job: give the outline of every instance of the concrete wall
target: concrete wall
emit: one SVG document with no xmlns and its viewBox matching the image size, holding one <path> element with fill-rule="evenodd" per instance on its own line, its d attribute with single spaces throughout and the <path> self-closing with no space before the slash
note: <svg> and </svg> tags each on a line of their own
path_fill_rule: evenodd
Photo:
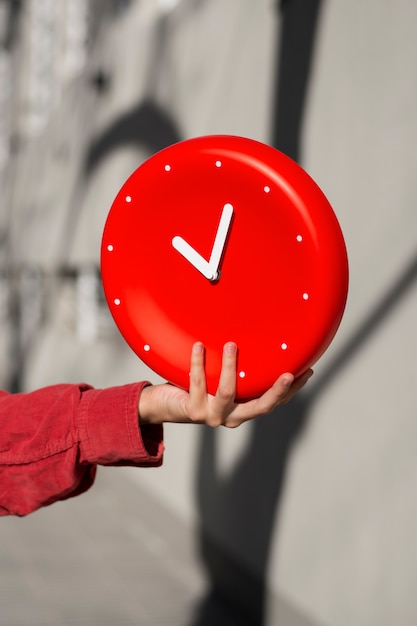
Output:
<svg viewBox="0 0 417 626">
<path fill-rule="evenodd" d="M 417 402 L 415 398 L 417 282 L 417 85 L 416 5 L 412 0 L 284 1 L 279 15 L 277 3 L 266 0 L 185 0 L 165 14 L 157 11 L 164 3 L 134 2 L 123 16 L 104 25 L 95 41 L 86 73 L 69 89 L 46 134 L 33 141 L 16 158 L 12 205 L 12 245 L 15 262 L 39 265 L 53 273 L 63 248 L 67 265 L 77 270 L 97 264 L 104 217 L 116 192 L 133 169 L 166 139 L 220 132 L 245 135 L 276 145 L 297 158 L 327 194 L 344 230 L 350 259 L 351 282 L 347 311 L 334 343 L 315 368 L 315 375 L 298 399 L 272 416 L 230 432 L 178 426 L 166 428 L 165 467 L 151 472 L 127 470 L 126 477 L 143 485 L 196 531 L 196 542 L 216 594 L 227 593 L 256 624 L 312 626 L 409 626 L 417 621 L 415 590 L 417 575 Z M 76 281 L 55 281 L 46 301 L 46 322 L 34 334 L 24 355 L 24 388 L 81 378 L 100 387 L 145 377 L 159 379 L 138 362 L 111 326 L 101 304 L 98 336 L 81 344 L 77 339 Z M 100 96 L 91 91 L 88 78 L 98 67 L 110 75 L 109 89 Z M 123 120 L 135 125 L 134 140 L 115 141 Z M 144 119 L 165 132 L 148 135 Z"/>
</svg>

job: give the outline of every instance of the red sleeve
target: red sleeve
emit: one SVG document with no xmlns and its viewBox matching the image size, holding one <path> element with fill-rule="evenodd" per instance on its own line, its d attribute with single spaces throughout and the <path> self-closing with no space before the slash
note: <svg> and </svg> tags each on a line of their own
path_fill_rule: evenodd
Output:
<svg viewBox="0 0 417 626">
<path fill-rule="evenodd" d="M 138 398 L 147 382 L 99 390 L 94 389 L 86 385 L 56 385 L 25 394 L 10 394 L 0 390 L 0 515 L 25 515 L 43 506 L 84 492 L 93 484 L 97 465 L 127 465 L 145 467 L 162 465 L 163 433 L 162 426 L 138 426 Z"/>
</svg>

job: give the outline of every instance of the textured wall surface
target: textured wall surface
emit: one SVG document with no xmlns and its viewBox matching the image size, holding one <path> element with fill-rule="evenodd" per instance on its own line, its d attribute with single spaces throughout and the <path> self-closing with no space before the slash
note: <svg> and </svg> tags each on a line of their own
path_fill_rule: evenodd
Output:
<svg viewBox="0 0 417 626">
<path fill-rule="evenodd" d="M 270 143 L 296 157 L 329 197 L 345 234 L 351 269 L 349 301 L 340 331 L 303 392 L 294 401 L 271 416 L 232 432 L 167 426 L 165 467 L 151 472 L 129 471 L 125 477 L 165 506 L 171 514 L 197 531 L 192 540 L 212 590 L 202 602 L 202 615 L 213 597 L 227 595 L 251 623 L 266 626 L 409 626 L 417 622 L 417 401 L 415 396 L 417 283 L 417 44 L 415 36 L 417 5 L 412 0 L 316 1 L 186 0 L 173 4 L 149 1 L 124 3 L 124 11 L 98 20 L 85 68 L 66 88 L 43 133 L 22 142 L 2 172 L 1 226 L 8 235 L 4 266 L 38 268 L 43 275 L 43 316 L 20 347 L 20 380 L 25 390 L 58 381 L 86 381 L 97 386 L 117 384 L 144 377 L 159 380 L 133 356 L 115 331 L 103 301 L 96 302 L 94 332 L 87 341 L 80 331 L 80 273 L 87 268 L 97 270 L 101 233 L 112 198 L 133 169 L 159 148 L 179 139 L 210 133 L 240 134 Z M 7 385 L 9 357 L 1 365 L 1 376 Z M 6 319 L 1 344 L 11 343 Z"/>
</svg>

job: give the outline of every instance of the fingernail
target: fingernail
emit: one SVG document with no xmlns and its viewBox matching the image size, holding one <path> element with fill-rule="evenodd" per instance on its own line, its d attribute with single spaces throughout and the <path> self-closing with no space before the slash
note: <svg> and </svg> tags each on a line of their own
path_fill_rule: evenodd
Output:
<svg viewBox="0 0 417 626">
<path fill-rule="evenodd" d="M 229 343 L 226 343 L 224 348 L 227 355 L 232 355 L 236 354 L 237 348 L 236 344 L 232 342 L 227 342 Z"/>
<path fill-rule="evenodd" d="M 285 375 L 283 381 L 282 381 L 284 386 L 289 387 L 291 386 L 294 380 L 294 376 L 289 374 L 287 375 Z"/>
<path fill-rule="evenodd" d="M 197 355 L 202 354 L 204 349 L 203 343 L 199 342 L 198 342 L 193 345 L 193 353 Z"/>
</svg>

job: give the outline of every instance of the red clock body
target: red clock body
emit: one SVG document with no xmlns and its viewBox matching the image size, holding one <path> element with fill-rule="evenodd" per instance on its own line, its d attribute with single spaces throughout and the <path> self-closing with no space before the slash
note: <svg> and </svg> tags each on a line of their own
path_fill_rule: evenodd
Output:
<svg viewBox="0 0 417 626">
<path fill-rule="evenodd" d="M 272 147 L 250 139 L 232 136 L 207 136 L 186 140 L 162 150 L 143 163 L 126 181 L 111 207 L 103 233 L 101 256 L 102 279 L 108 304 L 117 326 L 129 345 L 146 364 L 165 379 L 188 389 L 191 346 L 197 339 L 206 345 L 206 371 L 208 391 L 215 394 L 219 377 L 223 344 L 230 340 L 238 344 L 237 397 L 243 399 L 259 396 L 285 371 L 299 375 L 318 360 L 333 339 L 344 312 L 348 287 L 348 264 L 345 244 L 338 221 L 327 199 L 314 181 L 299 165 Z"/>
</svg>

